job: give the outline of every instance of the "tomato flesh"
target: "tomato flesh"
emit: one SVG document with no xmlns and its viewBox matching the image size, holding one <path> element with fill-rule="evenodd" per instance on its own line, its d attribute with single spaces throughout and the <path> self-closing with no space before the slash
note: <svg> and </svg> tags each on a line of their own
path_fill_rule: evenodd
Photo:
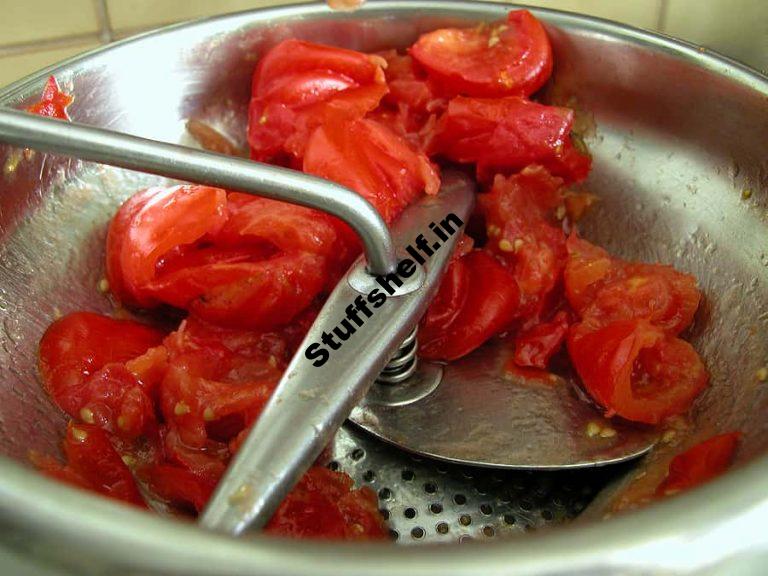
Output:
<svg viewBox="0 0 768 576">
<path fill-rule="evenodd" d="M 38 102 L 28 107 L 27 111 L 38 115 L 65 120 L 70 120 L 69 116 L 66 110 L 69 105 L 73 102 L 74 97 L 61 91 L 61 90 L 54 76 L 50 76 L 47 81 L 40 98 Z"/>
<path fill-rule="evenodd" d="M 697 444 L 674 457 L 669 466 L 668 475 L 657 489 L 657 495 L 662 496 L 669 495 L 696 487 L 709 481 L 723 474 L 732 464 L 741 433 L 737 432 L 730 432 L 715 436 Z"/>
</svg>

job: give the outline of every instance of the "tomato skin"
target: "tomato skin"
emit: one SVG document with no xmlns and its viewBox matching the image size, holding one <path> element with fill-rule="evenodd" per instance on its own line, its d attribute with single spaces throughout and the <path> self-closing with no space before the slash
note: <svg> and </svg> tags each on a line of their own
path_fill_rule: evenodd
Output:
<svg viewBox="0 0 768 576">
<path fill-rule="evenodd" d="M 657 424 L 664 419 L 685 412 L 708 383 L 708 374 L 699 356 L 687 342 L 667 335 L 664 331 L 644 320 L 619 320 L 595 330 L 584 323 L 571 327 L 567 342 L 569 355 L 585 388 L 595 400 L 605 408 L 608 416 L 617 415 L 629 420 L 650 424 Z"/>
<path fill-rule="evenodd" d="M 154 495 L 177 506 L 191 506 L 197 514 L 202 511 L 214 491 L 216 483 L 204 479 L 187 469 L 167 464 L 157 464 L 142 469 L 140 475 Z"/>
<path fill-rule="evenodd" d="M 311 468 L 288 495 L 265 528 L 266 533 L 294 538 L 368 540 L 385 538 L 387 533 L 379 512 L 375 493 L 367 487 L 355 490 L 351 477 L 316 466 Z"/>
<path fill-rule="evenodd" d="M 39 101 L 35 104 L 27 108 L 27 111 L 42 116 L 56 118 L 69 121 L 70 119 L 66 109 L 73 101 L 74 97 L 63 92 L 60 88 L 54 76 L 50 76 L 47 81 Z"/>
<path fill-rule="evenodd" d="M 354 51 L 295 40 L 286 40 L 271 49 L 259 62 L 254 73 L 249 111 L 248 139 L 253 160 L 270 161 L 286 157 L 302 158 L 307 138 L 313 130 L 330 118 L 357 119 L 374 109 L 387 91 L 382 68 L 384 61 L 379 57 Z"/>
<path fill-rule="evenodd" d="M 107 277 L 112 292 L 117 300 L 126 304 L 144 307 L 154 306 L 157 301 L 147 290 L 157 274 L 156 267 L 162 256 L 178 246 L 192 243 L 219 230 L 226 219 L 226 195 L 225 190 L 203 186 L 182 185 L 168 188 L 151 188 L 135 195 L 122 205 L 110 224 L 107 237 Z"/>
<path fill-rule="evenodd" d="M 544 105 L 519 97 L 493 98 L 479 98 L 457 97 L 451 100 L 445 113 L 440 117 L 428 150 L 428 154 L 437 154 L 459 163 L 474 163 L 481 178 L 498 173 L 516 172 L 532 164 L 541 164 L 554 174 L 572 182 L 583 180 L 588 174 L 591 163 L 588 156 L 583 155 L 583 162 L 578 160 L 580 153 L 574 151 L 570 136 L 573 123 L 573 111 L 565 108 Z"/>
<path fill-rule="evenodd" d="M 60 408 L 75 418 L 80 418 L 80 411 L 93 401 L 99 402 L 112 397 L 108 404 L 113 408 L 125 400 L 143 405 L 141 384 L 125 371 L 120 373 L 118 365 L 141 355 L 162 341 L 164 334 L 158 330 L 129 320 L 119 320 L 88 312 L 75 312 L 54 322 L 47 330 L 41 339 L 39 351 L 39 367 L 44 387 Z M 102 383 L 112 380 L 111 390 L 105 392 Z M 138 398 L 131 401 L 127 394 L 137 394 Z M 116 378 L 109 378 L 110 369 Z M 98 372 L 109 366 L 106 373 Z M 136 429 L 130 426 L 131 433 L 136 433 Z M 119 414 L 114 414 L 115 424 Z"/>
<path fill-rule="evenodd" d="M 538 90 L 548 80 L 552 70 L 552 50 L 544 28 L 528 10 L 516 10 L 509 13 L 506 22 L 489 25 L 485 24 L 469 29 L 441 29 L 422 35 L 409 52 L 425 69 L 446 96 L 466 95 L 486 97 L 527 96 Z"/>
<path fill-rule="evenodd" d="M 120 501 L 142 507 L 146 506 L 130 471 L 112 444 L 107 433 L 97 426 L 70 422 L 63 443 L 63 450 L 67 461 L 66 465 L 57 464 L 53 459 L 44 457 L 33 457 L 33 461 L 47 475 L 90 490 Z"/>
<path fill-rule="evenodd" d="M 674 457 L 669 466 L 668 474 L 664 481 L 659 485 L 656 492 L 657 496 L 666 496 L 696 487 L 709 481 L 723 474 L 732 464 L 741 433 L 737 432 L 731 432 L 712 437 L 695 445 Z"/>
<path fill-rule="evenodd" d="M 474 250 L 462 258 L 466 267 L 469 280 L 466 297 L 458 313 L 452 321 L 446 325 L 424 323 L 420 331 L 420 356 L 427 359 L 451 361 L 462 357 L 474 350 L 494 335 L 508 327 L 519 313 L 520 295 L 515 280 L 494 258 L 484 251 Z M 450 289 L 443 286 L 441 290 Z"/>
<path fill-rule="evenodd" d="M 440 184 L 439 175 L 426 156 L 417 152 L 402 138 L 383 125 L 371 120 L 364 119 L 348 122 L 334 122 L 325 124 L 315 131 L 308 142 L 302 169 L 307 173 L 331 180 L 350 188 L 367 200 L 377 209 L 387 223 L 391 222 L 411 203 L 423 193 L 437 194 Z"/>
<path fill-rule="evenodd" d="M 513 358 L 514 362 L 517 366 L 535 368 L 546 369 L 550 360 L 562 347 L 567 335 L 569 326 L 569 318 L 566 312 L 562 311 L 557 313 L 551 321 L 538 324 L 517 335 L 515 339 L 515 350 Z"/>
</svg>

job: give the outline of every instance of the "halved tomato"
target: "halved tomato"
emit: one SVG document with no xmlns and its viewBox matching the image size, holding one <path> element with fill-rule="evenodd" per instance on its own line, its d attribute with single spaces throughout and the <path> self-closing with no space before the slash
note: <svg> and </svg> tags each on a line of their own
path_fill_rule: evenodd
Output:
<svg viewBox="0 0 768 576">
<path fill-rule="evenodd" d="M 410 50 L 411 55 L 424 67 L 443 93 L 448 96 L 463 95 L 489 97 L 514 96 L 527 96 L 538 90 L 548 79 L 552 70 L 552 51 L 546 32 L 538 20 L 527 10 L 510 11 L 506 22 L 483 24 L 474 28 L 462 29 L 453 28 L 441 29 L 422 35 Z"/>
<path fill-rule="evenodd" d="M 594 399 L 605 408 L 607 416 L 617 415 L 630 420 L 656 425 L 665 418 L 685 412 L 708 383 L 708 374 L 699 356 L 689 343 L 669 335 L 646 320 L 618 320 L 596 330 L 582 323 L 571 328 L 568 338 L 568 352 L 585 388 Z"/>
<path fill-rule="evenodd" d="M 440 185 L 438 173 L 426 156 L 417 152 L 402 138 L 383 125 L 371 120 L 363 120 L 326 123 L 315 131 L 309 141 L 304 158 L 303 171 L 331 180 L 351 188 L 371 203 L 388 223 L 393 221 L 403 210 L 423 193 L 436 194 Z"/>
<path fill-rule="evenodd" d="M 381 57 L 344 49 L 291 39 L 282 42 L 270 50 L 260 61 L 254 72 L 249 113 L 248 137 L 252 158 L 261 161 L 290 160 L 303 157 L 304 148 L 311 132 L 330 118 L 357 119 L 374 109 L 387 91 L 383 69 L 385 62 Z"/>
<path fill-rule="evenodd" d="M 698 486 L 711 480 L 724 473 L 732 464 L 741 433 L 737 432 L 731 432 L 715 436 L 697 444 L 674 457 L 669 466 L 668 474 L 664 481 L 658 486 L 656 493 L 660 496 L 669 495 Z"/>
<path fill-rule="evenodd" d="M 494 335 L 509 327 L 519 313 L 520 295 L 515 278 L 487 252 L 475 250 L 463 257 L 457 266 L 465 266 L 468 283 L 466 293 L 457 314 L 448 306 L 442 311 L 438 310 L 439 322 L 427 315 L 427 321 L 421 326 L 419 355 L 427 359 L 451 361 L 470 353 Z M 438 306 L 451 301 L 458 303 L 451 293 L 455 291 L 453 284 L 449 282 L 442 285 L 436 300 Z"/>
<path fill-rule="evenodd" d="M 531 164 L 544 165 L 550 172 L 571 182 L 581 181 L 587 177 L 591 166 L 591 158 L 575 149 L 570 134 L 573 123 L 573 111 L 566 108 L 544 105 L 519 97 L 491 98 L 478 98 L 456 97 L 450 101 L 446 112 L 440 117 L 428 150 L 428 154 L 438 154 L 456 162 L 476 164 L 479 178 L 487 179 L 497 173 L 514 173 Z"/>
</svg>

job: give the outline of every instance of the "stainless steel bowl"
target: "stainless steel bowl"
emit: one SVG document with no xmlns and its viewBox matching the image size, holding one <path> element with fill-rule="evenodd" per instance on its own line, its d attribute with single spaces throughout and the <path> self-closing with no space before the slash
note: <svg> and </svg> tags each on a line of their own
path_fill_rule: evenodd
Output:
<svg viewBox="0 0 768 576">
<path fill-rule="evenodd" d="M 768 384 L 760 382 L 755 372 L 768 362 L 768 154 L 768 79 L 740 65 L 691 45 L 605 21 L 545 10 L 534 10 L 548 25 L 557 56 L 551 99 L 570 102 L 584 112 L 595 168 L 587 185 L 603 199 L 585 224 L 584 234 L 626 257 L 669 262 L 698 276 L 707 298 L 691 336 L 712 371 L 712 385 L 696 404 L 691 430 L 606 488 L 576 524 L 483 545 L 402 547 L 288 542 L 254 536 L 240 541 L 210 534 L 182 522 L 141 513 L 46 480 L 25 464 L 28 449 L 54 452 L 65 420 L 42 393 L 36 374 L 36 346 L 41 333 L 56 315 L 77 309 L 109 310 L 94 289 L 101 275 L 105 224 L 119 202 L 152 177 L 37 154 L 32 157 L 0 148 L 0 354 L 0 467 L 0 565 L 5 573 L 244 575 L 510 574 L 760 574 L 768 557 L 768 457 Z M 192 116 L 207 118 L 242 140 L 250 75 L 255 61 L 268 46 L 286 37 L 297 37 L 365 50 L 408 45 L 422 32 L 446 24 L 463 24 L 502 17 L 511 5 L 448 1 L 372 2 L 356 13 L 333 13 L 318 4 L 256 11 L 167 28 L 89 53 L 29 77 L 0 92 L 0 105 L 20 106 L 34 99 L 51 72 L 78 98 L 70 110 L 77 120 L 172 142 L 187 142 L 183 120 Z M 745 432 L 735 470 L 710 485 L 652 507 L 597 522 L 625 492 L 658 472 L 668 454 L 693 439 L 732 428 Z"/>
</svg>

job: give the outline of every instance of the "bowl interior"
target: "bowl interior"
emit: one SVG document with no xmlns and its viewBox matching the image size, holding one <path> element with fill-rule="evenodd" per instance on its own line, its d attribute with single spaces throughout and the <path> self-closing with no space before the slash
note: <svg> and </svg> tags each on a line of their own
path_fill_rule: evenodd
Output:
<svg viewBox="0 0 768 576">
<path fill-rule="evenodd" d="M 667 263 L 696 275 L 706 298 L 689 336 L 711 371 L 711 385 L 697 402 L 684 433 L 629 473 L 627 482 L 595 503 L 601 514 L 626 492 L 652 480 L 678 443 L 734 429 L 744 432 L 738 462 L 752 461 L 768 449 L 768 386 L 755 377 L 768 360 L 768 157 L 765 153 L 765 136 L 768 132 L 768 92 L 765 81 L 735 65 L 647 35 L 596 21 L 541 10 L 555 48 L 555 79 L 545 91 L 545 99 L 574 106 L 594 159 L 594 170 L 585 186 L 601 198 L 582 226 L 583 235 L 626 258 Z M 268 47 L 285 38 L 295 37 L 369 51 L 410 45 L 421 32 L 444 25 L 469 23 L 501 17 L 510 6 L 445 2 L 424 10 L 408 3 L 374 3 L 361 12 L 337 15 L 318 7 L 236 15 L 169 29 L 127 41 L 51 69 L 76 99 L 69 112 L 78 121 L 171 142 L 192 143 L 183 126 L 188 118 L 202 118 L 244 144 L 250 77 L 255 63 Z M 155 177 L 42 154 L 26 154 L 0 147 L 0 309 L 0 454 L 25 462 L 28 451 L 55 452 L 66 420 L 42 392 L 36 369 L 36 346 L 47 325 L 58 315 L 81 309 L 109 312 L 111 304 L 95 290 L 103 272 L 103 247 L 107 222 L 121 201 L 141 187 L 160 181 Z M 0 92 L 0 105 L 19 106 L 36 99 L 48 70 Z"/>
</svg>

